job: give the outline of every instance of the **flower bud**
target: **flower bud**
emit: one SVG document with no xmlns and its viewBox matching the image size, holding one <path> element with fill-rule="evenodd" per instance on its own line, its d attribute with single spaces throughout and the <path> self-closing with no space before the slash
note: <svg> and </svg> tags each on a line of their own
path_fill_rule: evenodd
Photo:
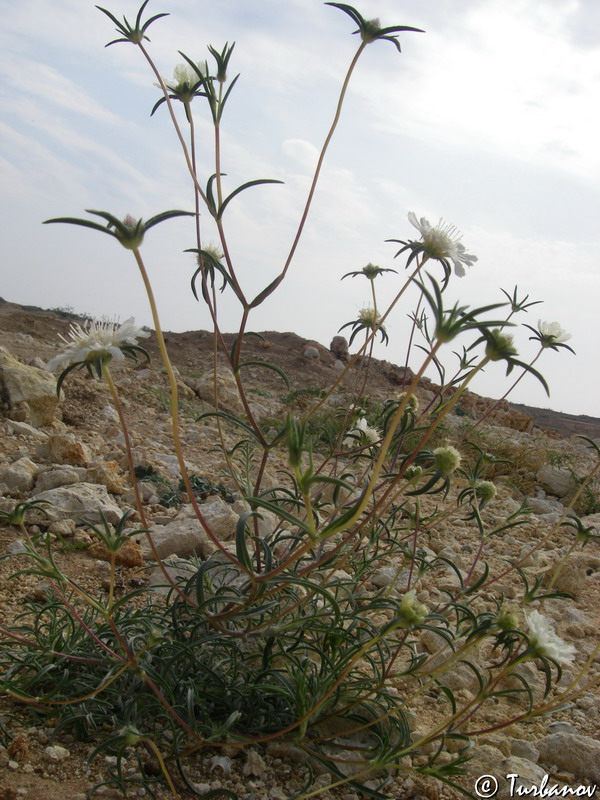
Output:
<svg viewBox="0 0 600 800">
<path fill-rule="evenodd" d="M 496 625 L 503 631 L 506 632 L 517 629 L 518 623 L 518 616 L 515 609 L 514 609 L 509 606 L 501 608 L 499 613 L 495 620 Z"/>
<path fill-rule="evenodd" d="M 371 307 L 366 307 L 361 309 L 359 313 L 359 318 L 362 324 L 367 327 L 374 328 L 380 325 L 380 317 L 375 309 Z"/>
<path fill-rule="evenodd" d="M 492 500 L 496 496 L 497 490 L 495 485 L 493 482 L 486 480 L 479 480 L 475 486 L 475 492 L 477 497 L 485 504 Z"/>
<path fill-rule="evenodd" d="M 404 474 L 404 478 L 408 480 L 412 480 L 419 477 L 423 472 L 422 466 L 415 465 L 411 465 L 405 470 Z"/>
<path fill-rule="evenodd" d="M 447 476 L 453 472 L 459 467 L 461 460 L 461 456 L 458 450 L 452 446 L 448 445 L 449 446 L 439 447 L 432 452 L 435 458 L 435 465 L 438 471 Z"/>
<path fill-rule="evenodd" d="M 425 605 L 416 600 L 416 591 L 413 589 L 403 595 L 398 611 L 399 615 L 402 619 L 406 627 L 412 627 L 421 625 L 427 616 L 428 610 Z"/>
<path fill-rule="evenodd" d="M 502 333 L 499 328 L 491 331 L 492 340 L 488 341 L 485 352 L 486 357 L 493 361 L 497 361 L 517 355 L 517 351 L 513 344 L 513 338 L 511 335 Z"/>
<path fill-rule="evenodd" d="M 409 397 L 406 405 L 406 409 L 416 414 L 419 409 L 419 401 L 415 394 L 411 394 Z M 397 401 L 402 402 L 406 396 L 407 392 L 402 392 L 397 395 Z"/>
</svg>

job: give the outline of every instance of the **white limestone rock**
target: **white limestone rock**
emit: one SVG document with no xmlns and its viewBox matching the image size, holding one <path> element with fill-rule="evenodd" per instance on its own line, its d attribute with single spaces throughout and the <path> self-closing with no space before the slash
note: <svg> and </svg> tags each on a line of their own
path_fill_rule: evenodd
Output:
<svg viewBox="0 0 600 800">
<path fill-rule="evenodd" d="M 46 371 L 32 366 L 25 365 L 12 356 L 6 348 L 0 347 L 0 394 L 4 399 L 10 409 L 25 402 L 29 412 L 29 423 L 34 427 L 50 426 L 55 420 L 55 414 L 58 403 L 58 398 L 56 392 L 56 378 Z"/>
<path fill-rule="evenodd" d="M 587 779 L 596 784 L 600 784 L 600 742 L 590 737 L 568 732 L 555 732 L 545 737 L 537 743 L 541 763 L 549 767 L 554 766 L 572 773 L 579 778 Z"/>
<path fill-rule="evenodd" d="M 12 463 L 0 468 L 0 481 L 6 485 L 10 491 L 22 492 L 26 492 L 32 489 L 34 485 L 36 476 L 39 470 L 38 465 L 26 457 L 22 457 Z"/>
<path fill-rule="evenodd" d="M 44 506 L 46 513 L 51 521 L 59 520 L 67 518 L 80 519 L 93 523 L 98 523 L 101 519 L 100 512 L 102 512 L 109 523 L 115 524 L 119 521 L 124 513 L 108 493 L 106 487 L 101 485 L 82 482 L 41 492 L 35 495 L 33 499 L 47 501 L 49 505 Z"/>
</svg>

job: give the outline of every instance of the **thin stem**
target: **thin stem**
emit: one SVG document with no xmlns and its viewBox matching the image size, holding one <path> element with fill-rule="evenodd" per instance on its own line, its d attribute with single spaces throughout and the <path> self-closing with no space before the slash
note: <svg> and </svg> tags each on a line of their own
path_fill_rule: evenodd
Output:
<svg viewBox="0 0 600 800">
<path fill-rule="evenodd" d="M 402 380 L 402 385 L 404 385 L 408 369 L 411 351 L 419 313 L 423 298 L 423 293 L 421 293 L 419 297 L 418 303 L 415 311 L 408 342 L 405 360 L 404 373 Z"/>
<path fill-rule="evenodd" d="M 340 373 L 323 398 L 311 408 L 304 419 L 305 422 L 312 417 L 323 405 L 334 392 L 347 375 L 350 370 L 365 351 L 367 346 L 374 340 L 376 334 L 399 301 L 416 276 L 428 260 L 428 256 L 425 256 L 405 282 L 390 304 L 388 308 L 379 321 L 379 326 L 370 333 L 365 342 L 358 352 L 351 358 L 343 372 Z"/>
<path fill-rule="evenodd" d="M 164 95 L 166 103 L 175 131 L 180 143 L 187 166 L 197 191 L 207 206 L 208 207 L 207 197 L 198 181 L 182 131 L 177 120 L 171 99 L 169 96 L 169 91 L 162 77 L 149 54 L 144 47 L 143 43 L 138 41 L 137 45 L 147 61 L 155 76 Z"/>
<path fill-rule="evenodd" d="M 321 150 L 300 222 L 289 253 L 281 273 L 276 280 L 273 287 L 273 291 L 277 288 L 285 276 L 290 266 L 301 238 L 311 205 L 327 150 L 337 127 L 350 80 L 355 67 L 362 52 L 366 46 L 367 42 L 362 42 L 354 56 L 346 74 L 340 93 L 333 120 Z"/>
<path fill-rule="evenodd" d="M 215 546 L 233 563 L 238 563 L 234 556 L 227 550 L 213 532 L 203 515 L 196 500 L 189 478 L 184 458 L 179 427 L 178 391 L 177 382 L 165 343 L 152 287 L 140 253 L 138 247 L 132 250 L 137 262 L 149 301 L 158 345 L 162 361 L 167 373 L 171 398 L 171 423 L 173 442 L 183 482 L 195 514 L 207 534 Z M 248 572 L 242 564 L 241 568 Z"/>
<path fill-rule="evenodd" d="M 134 491 L 136 508 L 143 526 L 147 529 L 148 523 L 145 514 L 139 489 L 139 484 L 136 476 L 131 443 L 131 438 L 121 402 L 115 385 L 107 363 L 103 363 L 102 372 L 110 391 L 114 406 L 117 412 L 121 428 L 124 438 L 126 455 L 131 483 Z"/>
</svg>

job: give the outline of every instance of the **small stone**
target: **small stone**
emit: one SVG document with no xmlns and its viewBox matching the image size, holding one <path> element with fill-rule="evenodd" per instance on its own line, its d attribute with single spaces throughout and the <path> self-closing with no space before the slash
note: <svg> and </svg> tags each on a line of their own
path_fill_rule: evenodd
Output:
<svg viewBox="0 0 600 800">
<path fill-rule="evenodd" d="M 17 409 L 17 416 L 22 416 L 18 410 L 23 402 L 27 405 L 29 412 L 28 418 L 31 425 L 38 427 L 51 425 L 54 421 L 58 398 L 56 394 L 56 378 L 44 370 L 21 363 L 6 350 L 3 346 L 0 350 L 0 392 L 6 400 L 10 409 Z M 14 424 L 27 424 L 16 419 Z"/>
<path fill-rule="evenodd" d="M 338 335 L 334 336 L 330 344 L 330 350 L 338 361 L 344 365 L 349 359 L 348 341 L 345 337 Z"/>
<path fill-rule="evenodd" d="M 309 346 L 304 349 L 302 354 L 305 359 L 312 360 L 319 360 L 319 352 L 317 348 L 313 346 Z"/>
<path fill-rule="evenodd" d="M 25 544 L 20 538 L 9 544 L 6 549 L 8 553 L 15 554 L 23 553 L 27 552 L 27 548 Z"/>
<path fill-rule="evenodd" d="M 88 447 L 77 439 L 73 434 L 54 434 L 49 437 L 48 443 L 49 453 L 49 458 L 52 462 L 60 464 L 69 464 L 73 466 L 87 466 L 91 459 L 91 455 Z"/>
<path fill-rule="evenodd" d="M 43 506 L 50 520 L 59 520 L 67 518 L 81 518 L 93 523 L 98 523 L 101 519 L 100 512 L 103 512 L 104 516 L 109 523 L 114 524 L 119 522 L 124 513 L 108 493 L 105 486 L 83 482 L 65 486 L 36 494 L 33 499 L 46 500 L 50 505 Z"/>
<path fill-rule="evenodd" d="M 0 482 L 5 483 L 10 490 L 16 492 L 27 492 L 33 487 L 39 468 L 36 464 L 27 457 L 23 457 L 0 469 Z"/>
<path fill-rule="evenodd" d="M 539 752 L 535 746 L 529 741 L 521 739 L 513 739 L 511 742 L 511 755 L 537 763 L 539 759 Z"/>
<path fill-rule="evenodd" d="M 77 468 L 73 467 L 63 467 L 61 468 L 53 468 L 44 470 L 38 475 L 35 488 L 37 492 L 51 490 L 59 487 L 73 484 L 81 481 L 81 476 Z"/>
<path fill-rule="evenodd" d="M 129 568 L 143 566 L 145 561 L 142 555 L 139 543 L 129 538 L 115 555 L 115 564 Z M 100 543 L 98 542 L 93 544 L 89 548 L 90 554 L 96 558 L 107 562 L 111 562 L 111 555 L 107 549 Z"/>
<path fill-rule="evenodd" d="M 577 483 L 573 475 L 570 470 L 546 465 L 539 469 L 535 477 L 549 494 L 562 498 L 572 495 L 577 489 Z"/>
<path fill-rule="evenodd" d="M 85 480 L 90 483 L 100 484 L 104 485 L 110 494 L 123 494 L 125 488 L 118 464 L 114 461 L 98 462 L 90 464 L 87 470 Z"/>
<path fill-rule="evenodd" d="M 253 776 L 261 778 L 265 776 L 266 766 L 262 756 L 255 750 L 249 750 L 246 755 L 246 762 L 243 768 L 243 776 Z"/>
<path fill-rule="evenodd" d="M 59 745 L 53 745 L 45 748 L 44 752 L 44 756 L 48 761 L 53 762 L 57 762 L 61 761 L 70 756 L 70 751 L 67 749 Z"/>
<path fill-rule="evenodd" d="M 76 529 L 76 521 L 68 518 L 63 520 L 57 520 L 51 523 L 48 529 L 49 532 L 67 538 L 73 535 Z"/>
<path fill-rule="evenodd" d="M 232 763 L 232 759 L 226 756 L 216 755 L 210 759 L 211 771 L 212 771 L 218 768 L 221 769 L 224 774 L 229 775 L 231 774 Z"/>
<path fill-rule="evenodd" d="M 600 743 L 591 737 L 565 732 L 555 732 L 538 742 L 541 762 L 548 765 L 556 765 L 559 769 L 568 771 L 581 778 L 586 778 L 595 783 L 600 783 Z"/>
</svg>

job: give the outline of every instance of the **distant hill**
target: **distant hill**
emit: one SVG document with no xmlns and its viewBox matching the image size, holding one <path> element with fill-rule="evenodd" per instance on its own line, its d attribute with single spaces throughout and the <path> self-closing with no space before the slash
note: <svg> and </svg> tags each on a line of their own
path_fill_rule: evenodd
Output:
<svg viewBox="0 0 600 800">
<path fill-rule="evenodd" d="M 578 434 L 587 436 L 592 439 L 600 439 L 600 419 L 584 415 L 576 415 L 528 406 L 523 404 L 510 403 L 511 407 L 523 413 L 528 414 L 533 417 L 535 426 L 541 429 L 555 431 L 566 437 Z"/>
</svg>

